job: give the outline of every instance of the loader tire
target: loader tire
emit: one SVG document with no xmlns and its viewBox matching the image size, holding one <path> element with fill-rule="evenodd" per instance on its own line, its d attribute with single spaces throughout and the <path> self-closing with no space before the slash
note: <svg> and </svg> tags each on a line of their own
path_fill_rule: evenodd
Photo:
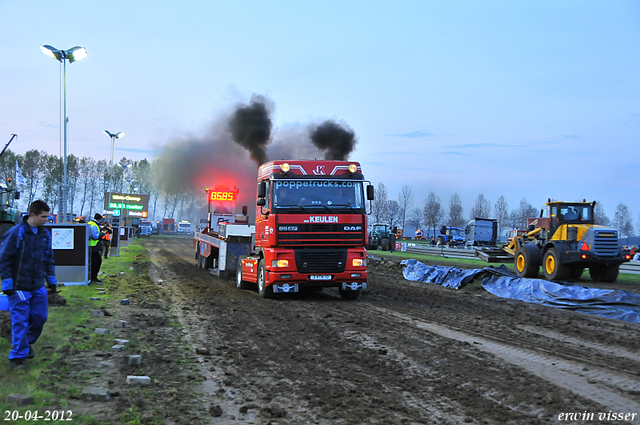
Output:
<svg viewBox="0 0 640 425">
<path fill-rule="evenodd" d="M 436 246 L 441 246 L 445 245 L 445 241 L 444 237 L 440 236 L 438 236 L 436 244 Z"/>
<path fill-rule="evenodd" d="M 568 266 L 561 263 L 557 250 L 555 248 L 551 248 L 545 253 L 543 263 L 543 268 L 544 274 L 546 279 L 552 281 L 560 280 L 564 280 L 569 277 L 570 269 Z"/>
<path fill-rule="evenodd" d="M 517 275 L 521 277 L 532 278 L 538 277 L 539 271 L 539 265 L 534 262 L 531 255 L 530 251 L 524 247 L 522 249 L 518 250 L 515 257 L 514 262 L 515 270 Z"/>
<path fill-rule="evenodd" d="M 573 280 L 578 280 L 582 277 L 584 270 L 585 269 L 581 266 L 573 266 L 573 268 L 571 270 L 569 278 Z"/>
<path fill-rule="evenodd" d="M 381 241 L 381 247 L 382 251 L 389 251 L 389 239 L 387 238 L 383 238 Z"/>
<path fill-rule="evenodd" d="M 619 272 L 619 265 L 613 265 L 609 266 L 598 266 L 590 267 L 589 270 L 591 278 L 595 281 L 598 281 L 610 283 L 615 282 L 618 276 Z"/>
</svg>

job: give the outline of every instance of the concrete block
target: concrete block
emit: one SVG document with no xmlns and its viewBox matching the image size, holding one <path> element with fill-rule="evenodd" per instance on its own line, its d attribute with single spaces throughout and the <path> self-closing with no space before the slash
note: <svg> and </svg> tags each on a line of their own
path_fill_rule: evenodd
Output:
<svg viewBox="0 0 640 425">
<path fill-rule="evenodd" d="M 100 328 L 96 328 L 95 331 L 96 334 L 103 335 L 109 334 L 111 333 L 109 329 Z"/>
<path fill-rule="evenodd" d="M 121 328 L 125 328 L 128 327 L 128 323 L 127 321 L 119 320 L 117 324 L 117 327 Z"/>
<path fill-rule="evenodd" d="M 130 300 L 128 299 L 122 299 L 120 302 L 121 305 L 130 305 Z"/>
<path fill-rule="evenodd" d="M 117 345 L 112 346 L 112 351 L 124 351 L 125 347 L 126 346 L 122 345 L 117 344 Z"/>
<path fill-rule="evenodd" d="M 131 355 L 129 356 L 128 357 L 128 365 L 140 365 L 141 363 L 142 358 L 141 355 Z"/>
<path fill-rule="evenodd" d="M 108 401 L 110 394 L 109 389 L 94 387 L 86 387 L 83 391 L 81 395 L 81 399 L 85 400 L 94 401 L 99 401 L 101 402 Z"/>
<path fill-rule="evenodd" d="M 124 339 L 115 339 L 115 344 L 120 345 L 121 345 L 125 346 L 129 344 L 129 341 Z"/>
<path fill-rule="evenodd" d="M 92 301 L 97 301 L 102 299 L 99 297 L 90 297 L 91 302 Z"/>
<path fill-rule="evenodd" d="M 6 402 L 10 404 L 15 404 L 19 406 L 23 406 L 31 404 L 34 402 L 34 398 L 31 396 L 19 394 L 11 394 L 6 396 Z"/>
<path fill-rule="evenodd" d="M 149 377 L 145 376 L 138 376 L 128 375 L 126 379 L 126 383 L 128 384 L 149 385 L 151 382 Z"/>
<path fill-rule="evenodd" d="M 92 310 L 93 317 L 94 316 L 103 316 L 104 314 L 105 313 L 101 310 Z"/>
</svg>

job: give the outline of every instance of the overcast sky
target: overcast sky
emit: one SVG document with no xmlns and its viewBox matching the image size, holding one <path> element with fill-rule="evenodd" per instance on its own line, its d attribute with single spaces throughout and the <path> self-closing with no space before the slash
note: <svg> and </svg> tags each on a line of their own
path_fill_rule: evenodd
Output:
<svg viewBox="0 0 640 425">
<path fill-rule="evenodd" d="M 635 226 L 640 227 L 640 3 L 636 1 L 266 1 L 67 1 L 63 2 L 0 0 L 0 143 L 5 144 L 12 132 L 20 135 L 10 148 L 19 154 L 35 148 L 53 154 L 60 153 L 61 64 L 43 55 L 39 47 L 45 43 L 64 50 L 79 45 L 87 48 L 89 57 L 67 66 L 67 114 L 69 118 L 69 153 L 108 160 L 112 143 L 102 130 L 127 133 L 116 145 L 115 158 L 152 159 L 159 155 L 163 146 L 185 137 L 203 137 L 220 114 L 257 93 L 273 101 L 274 137 L 288 129 L 327 119 L 342 121 L 354 130 L 359 140 L 350 158 L 361 163 L 366 177 L 374 183 L 384 182 L 394 199 L 404 183 L 413 187 L 415 207 L 421 207 L 428 192 L 433 190 L 447 206 L 452 193 L 459 192 L 467 215 L 480 192 L 493 204 L 503 194 L 513 210 L 523 197 L 538 208 L 550 197 L 559 200 L 600 200 L 610 219 L 620 201 L 630 206 Z"/>
</svg>

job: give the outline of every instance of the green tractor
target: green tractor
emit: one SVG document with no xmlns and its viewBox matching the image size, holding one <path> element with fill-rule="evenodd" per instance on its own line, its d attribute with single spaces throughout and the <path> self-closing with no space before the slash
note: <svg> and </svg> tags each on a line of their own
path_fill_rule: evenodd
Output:
<svg viewBox="0 0 640 425">
<path fill-rule="evenodd" d="M 19 192 L 3 183 L 0 183 L 0 240 L 5 232 L 16 224 L 20 222 L 21 214 L 15 206 L 15 200 L 20 199 L 20 192 Z"/>
<path fill-rule="evenodd" d="M 20 199 L 20 192 L 17 191 L 15 187 L 9 187 L 7 184 L 0 182 L 0 240 L 6 231 L 21 221 L 21 214 L 15 206 L 15 200 Z M 0 158 L 2 157 L 10 144 L 17 136 L 17 134 L 13 133 L 8 143 L 4 147 L 0 153 Z M 10 185 L 14 184 L 13 180 L 9 177 L 8 181 Z"/>
<path fill-rule="evenodd" d="M 366 249 L 373 250 L 381 249 L 383 251 L 387 251 L 392 252 L 395 248 L 397 228 L 395 227 L 392 228 L 389 224 L 377 223 L 372 225 L 371 231 L 369 235 L 369 242 Z"/>
</svg>

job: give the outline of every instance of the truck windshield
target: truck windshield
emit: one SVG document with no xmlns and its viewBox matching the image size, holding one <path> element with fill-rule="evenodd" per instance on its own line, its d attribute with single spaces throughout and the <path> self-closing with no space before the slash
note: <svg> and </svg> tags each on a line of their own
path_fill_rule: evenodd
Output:
<svg viewBox="0 0 640 425">
<path fill-rule="evenodd" d="M 452 228 L 451 230 L 450 228 L 450 234 L 451 236 L 462 237 L 461 230 L 456 228 Z"/>
<path fill-rule="evenodd" d="M 304 212 L 310 210 L 316 212 L 318 208 L 327 211 L 334 213 L 340 212 L 345 213 L 362 213 L 364 209 L 363 183 L 359 181 L 317 180 L 276 180 L 273 184 L 273 207 L 279 210 L 288 210 L 292 212 Z"/>
</svg>

